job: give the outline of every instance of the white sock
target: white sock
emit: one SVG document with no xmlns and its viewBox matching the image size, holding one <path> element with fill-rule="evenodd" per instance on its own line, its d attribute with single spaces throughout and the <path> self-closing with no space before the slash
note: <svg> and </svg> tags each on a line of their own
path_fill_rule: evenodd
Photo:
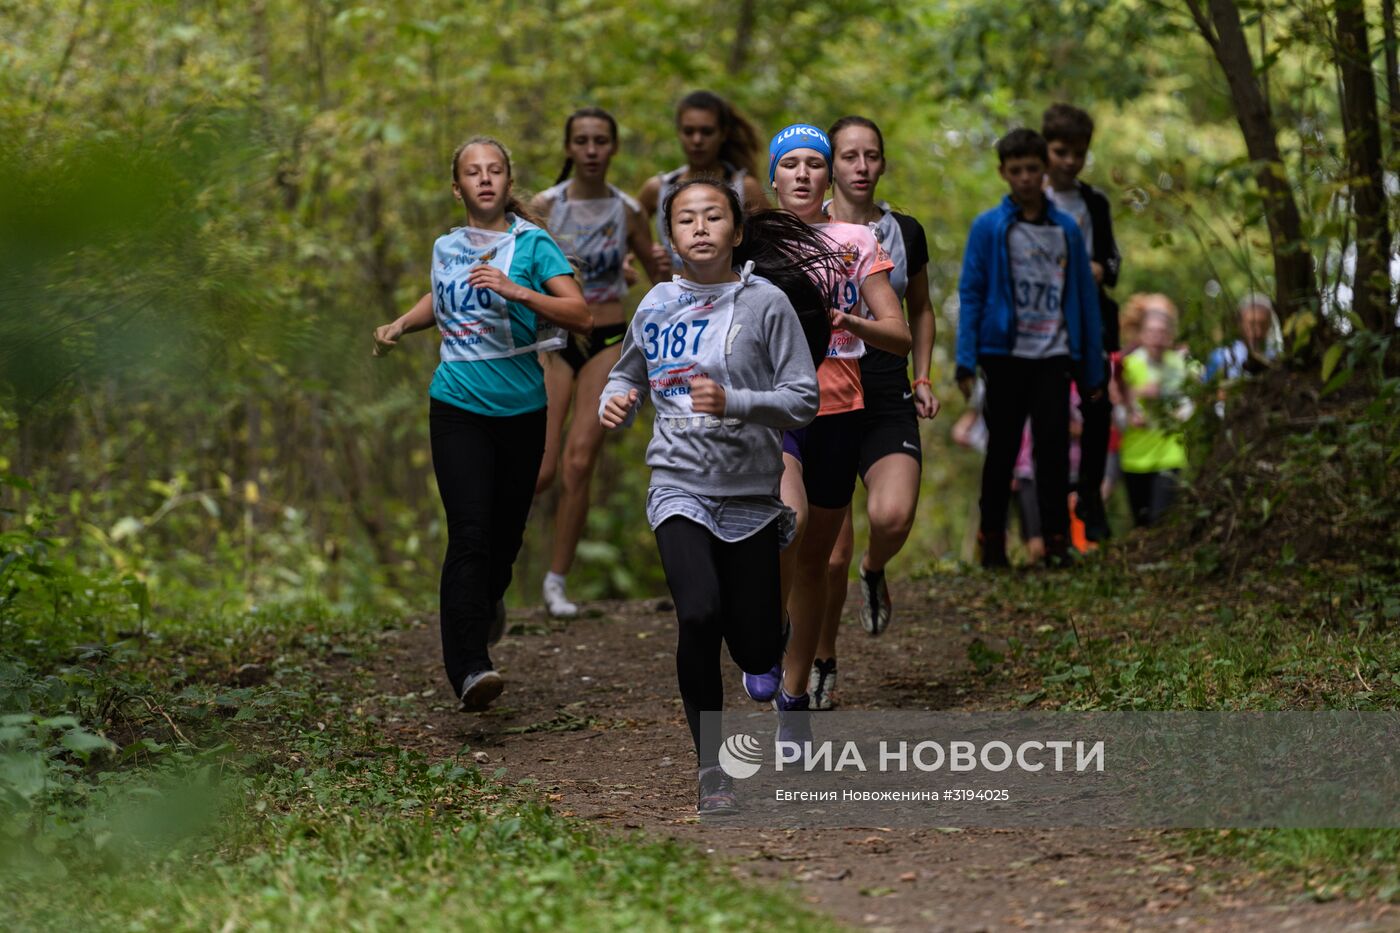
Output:
<svg viewBox="0 0 1400 933">
<path fill-rule="evenodd" d="M 551 585 L 562 587 L 566 580 L 566 576 L 551 571 L 547 573 L 544 583 L 547 587 Z"/>
</svg>

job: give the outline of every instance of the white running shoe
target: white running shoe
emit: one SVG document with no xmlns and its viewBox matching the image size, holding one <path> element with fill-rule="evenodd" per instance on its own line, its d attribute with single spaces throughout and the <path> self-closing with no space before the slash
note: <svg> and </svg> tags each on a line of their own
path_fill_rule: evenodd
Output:
<svg viewBox="0 0 1400 933">
<path fill-rule="evenodd" d="M 568 599 L 565 592 L 565 576 L 549 573 L 546 577 L 543 584 L 543 597 L 549 614 L 556 618 L 575 618 L 579 613 L 579 607 Z"/>
<path fill-rule="evenodd" d="M 811 698 L 811 708 L 815 710 L 832 710 L 835 706 L 834 695 L 837 679 L 836 658 L 825 660 L 815 659 L 809 675 L 809 694 Z"/>
</svg>

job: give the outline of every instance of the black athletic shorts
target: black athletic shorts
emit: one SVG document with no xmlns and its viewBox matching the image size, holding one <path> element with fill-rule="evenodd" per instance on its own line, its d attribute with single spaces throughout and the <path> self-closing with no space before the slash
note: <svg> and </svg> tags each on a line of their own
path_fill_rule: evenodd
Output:
<svg viewBox="0 0 1400 933">
<path fill-rule="evenodd" d="M 857 473 L 860 435 L 863 411 L 848 412 L 819 416 L 806 427 L 790 433 L 797 446 L 799 459 L 803 466 L 803 480 L 809 504 L 821 508 L 842 509 L 849 505 L 853 496 Z"/>
<path fill-rule="evenodd" d="M 865 407 L 862 412 L 862 420 L 858 454 L 858 471 L 863 480 L 873 464 L 886 456 L 896 453 L 906 454 L 921 464 L 921 448 L 917 414 L 907 373 L 901 370 L 890 372 L 862 372 L 862 381 Z"/>
<path fill-rule="evenodd" d="M 597 326 L 588 336 L 571 334 L 567 343 L 563 349 L 558 351 L 558 356 L 571 367 L 576 375 L 580 372 L 586 363 L 606 349 L 621 343 L 626 332 L 626 323 Z"/>
</svg>

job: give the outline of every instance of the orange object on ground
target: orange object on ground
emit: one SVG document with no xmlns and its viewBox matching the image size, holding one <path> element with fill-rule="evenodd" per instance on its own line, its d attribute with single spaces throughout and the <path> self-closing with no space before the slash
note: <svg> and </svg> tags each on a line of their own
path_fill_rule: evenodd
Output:
<svg viewBox="0 0 1400 933">
<path fill-rule="evenodd" d="M 1077 494 L 1072 492 L 1069 497 L 1070 538 L 1071 544 L 1079 553 L 1087 553 L 1097 548 L 1097 544 L 1088 540 L 1086 536 L 1084 522 L 1075 514 L 1075 507 L 1077 500 Z"/>
</svg>

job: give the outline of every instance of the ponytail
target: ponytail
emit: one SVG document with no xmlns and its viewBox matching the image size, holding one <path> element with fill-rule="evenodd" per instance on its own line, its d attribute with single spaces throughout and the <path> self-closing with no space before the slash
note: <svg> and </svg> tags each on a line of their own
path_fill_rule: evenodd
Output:
<svg viewBox="0 0 1400 933">
<path fill-rule="evenodd" d="M 666 229 L 670 231 L 672 205 L 680 192 L 697 185 L 705 185 L 723 194 L 737 223 L 743 230 L 742 242 L 733 251 L 732 262 L 737 268 L 752 260 L 753 271 L 783 291 L 795 310 L 815 366 L 825 359 L 831 335 L 830 313 L 827 297 L 827 283 L 838 281 L 845 275 L 843 263 L 826 238 L 811 226 L 784 210 L 766 210 L 746 217 L 739 197 L 729 185 L 710 179 L 690 179 L 673 188 L 661 206 L 661 213 Z"/>
<path fill-rule="evenodd" d="M 462 153 L 472 145 L 489 145 L 494 147 L 501 153 L 506 165 L 506 174 L 508 179 L 513 181 L 513 171 L 510 153 L 504 144 L 495 138 L 487 135 L 476 135 L 463 142 L 454 150 L 451 163 L 451 174 L 453 181 L 457 182 L 458 162 Z M 516 188 L 512 183 L 505 205 L 505 211 L 525 220 L 530 223 L 542 228 L 547 225 L 527 207 L 528 199 L 516 193 Z"/>
<path fill-rule="evenodd" d="M 535 213 L 528 205 L 529 199 L 521 199 L 513 193 L 507 199 L 505 207 L 507 212 L 515 215 L 519 218 L 523 219 L 537 227 L 548 230 L 546 221 Z"/>
<path fill-rule="evenodd" d="M 699 90 L 686 95 L 678 104 L 676 112 L 677 118 L 685 111 L 695 109 L 708 111 L 716 115 L 719 126 L 725 137 L 720 150 L 719 159 L 745 171 L 750 175 L 757 175 L 758 154 L 762 148 L 762 141 L 755 126 L 723 98 L 709 91 Z"/>
<path fill-rule="evenodd" d="M 793 306 L 805 336 L 814 365 L 819 366 L 826 356 L 831 336 L 831 322 L 826 283 L 839 281 L 845 273 L 840 258 L 826 238 L 808 224 L 785 210 L 763 210 L 744 219 L 744 238 L 734 252 L 735 263 L 740 266 L 749 261 L 754 262 L 754 271 L 782 290 Z"/>
<path fill-rule="evenodd" d="M 564 142 L 567 149 L 571 135 L 573 122 L 577 118 L 585 118 L 590 117 L 604 120 L 608 123 L 615 147 L 619 139 L 618 124 L 613 116 L 603 108 L 592 106 L 577 109 L 567 117 L 564 130 Z M 573 166 L 573 159 L 566 156 L 560 173 L 556 180 L 555 184 L 559 184 L 568 179 L 571 174 Z"/>
</svg>

